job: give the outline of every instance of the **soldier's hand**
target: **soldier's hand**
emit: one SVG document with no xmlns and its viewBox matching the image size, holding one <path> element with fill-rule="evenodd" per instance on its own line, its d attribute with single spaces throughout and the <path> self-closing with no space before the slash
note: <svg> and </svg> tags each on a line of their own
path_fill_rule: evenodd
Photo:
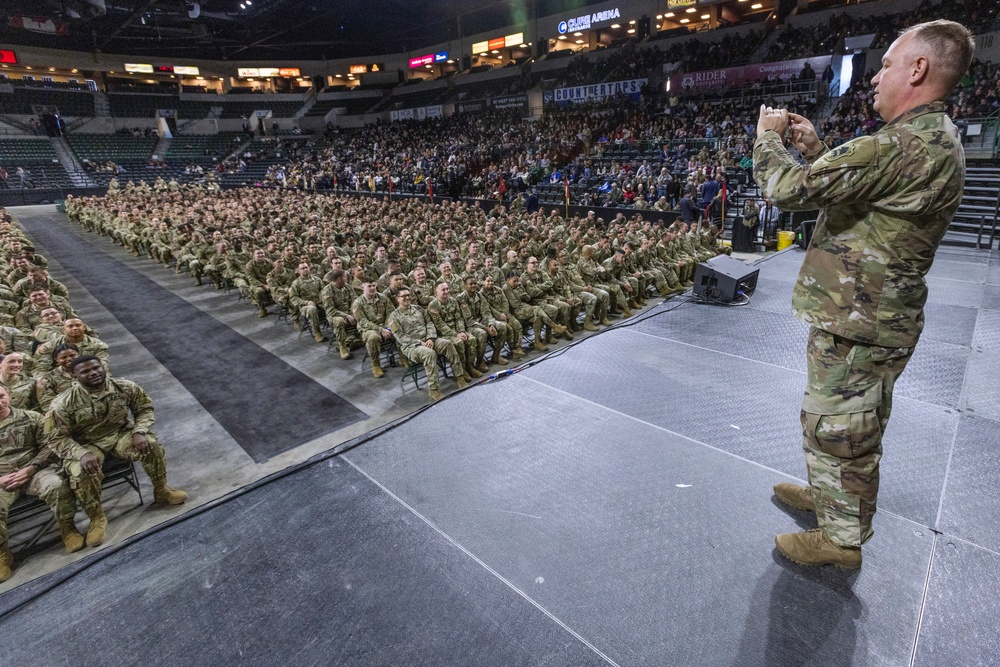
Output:
<svg viewBox="0 0 1000 667">
<path fill-rule="evenodd" d="M 7 491 L 13 491 L 29 482 L 34 473 L 34 468 L 29 466 L 29 467 L 7 474 L 0 477 L 0 488 Z M 29 468 L 32 471 L 28 473 Z"/>
<path fill-rule="evenodd" d="M 430 339 L 427 339 L 429 340 L 423 342 L 422 345 L 427 348 L 432 349 L 434 348 L 434 340 Z"/>
<path fill-rule="evenodd" d="M 469 337 L 468 337 L 467 333 L 463 332 L 461 332 L 457 335 L 459 339 L 464 342 L 468 340 Z"/>
<path fill-rule="evenodd" d="M 392 335 L 391 330 L 387 329 L 383 329 L 379 331 L 383 340 L 388 340 Z"/>
<path fill-rule="evenodd" d="M 87 452 L 81 457 L 80 462 L 81 467 L 86 474 L 93 475 L 100 473 L 101 469 L 101 462 L 94 454 Z"/>
<path fill-rule="evenodd" d="M 760 106 L 760 112 L 757 127 L 757 135 L 759 136 L 768 130 L 774 130 L 779 136 L 784 137 L 789 121 L 789 115 L 786 109 L 774 109 L 763 104 Z"/>
<path fill-rule="evenodd" d="M 792 142 L 803 156 L 810 156 L 815 154 L 820 151 L 822 147 L 822 143 L 819 139 L 813 124 L 806 118 L 800 115 L 789 112 L 788 116 L 790 121 L 791 139 Z"/>
<path fill-rule="evenodd" d="M 353 316 L 353 315 L 348 314 L 346 317 L 347 322 L 352 325 L 356 325 L 357 321 Z"/>
<path fill-rule="evenodd" d="M 133 449 L 140 454 L 143 455 L 147 454 L 150 450 L 150 443 L 144 434 L 138 433 L 133 433 L 131 442 Z"/>
<path fill-rule="evenodd" d="M 311 307 L 315 307 L 317 305 L 312 301 L 308 301 L 307 304 L 307 306 Z"/>
</svg>

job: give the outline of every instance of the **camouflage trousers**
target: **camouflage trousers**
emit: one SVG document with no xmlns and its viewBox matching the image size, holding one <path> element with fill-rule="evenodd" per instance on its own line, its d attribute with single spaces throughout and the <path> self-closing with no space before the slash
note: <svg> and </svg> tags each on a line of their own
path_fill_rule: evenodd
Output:
<svg viewBox="0 0 1000 667">
<path fill-rule="evenodd" d="M 107 455 L 131 461 L 139 461 L 148 476 L 155 486 L 166 479 L 165 451 L 152 430 L 145 435 L 151 447 L 146 454 L 141 454 L 132 447 L 132 429 L 124 429 L 98 441 L 84 445 L 88 452 L 96 456 L 102 465 Z M 63 458 L 63 469 L 69 480 L 69 484 L 81 506 L 90 517 L 100 510 L 103 470 L 93 475 L 85 473 L 78 458 Z"/>
<path fill-rule="evenodd" d="M 49 507 L 59 522 L 72 520 L 76 512 L 76 502 L 69 488 L 65 483 L 62 476 L 57 469 L 47 468 L 36 473 L 28 484 L 12 491 L 0 489 L 0 547 L 6 544 L 8 539 L 7 519 L 9 509 L 22 493 L 42 499 Z"/>
<path fill-rule="evenodd" d="M 871 538 L 879 481 L 879 465 L 882 454 L 882 437 L 891 412 L 893 386 L 911 358 L 913 348 L 890 348 L 866 345 L 813 327 L 809 335 L 807 355 L 808 381 L 800 416 L 803 432 L 803 442 L 809 481 L 816 504 L 818 525 L 832 541 L 843 546 L 859 546 Z"/>
<path fill-rule="evenodd" d="M 424 367 L 429 389 L 434 390 L 439 389 L 439 378 L 438 359 L 439 355 L 444 355 L 448 361 L 456 378 L 461 377 L 462 373 L 462 361 L 451 340 L 444 338 L 436 338 L 434 342 L 434 349 L 422 346 L 412 346 L 401 352 L 411 361 L 421 363 Z"/>
</svg>

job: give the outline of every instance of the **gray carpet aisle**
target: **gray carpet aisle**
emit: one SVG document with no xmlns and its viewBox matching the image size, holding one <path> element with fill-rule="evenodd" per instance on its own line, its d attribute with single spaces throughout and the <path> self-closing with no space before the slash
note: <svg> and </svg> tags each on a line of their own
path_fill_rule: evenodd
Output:
<svg viewBox="0 0 1000 667">
<path fill-rule="evenodd" d="M 344 455 L 307 467 L 218 507 L 149 535 L 46 592 L 44 579 L 0 598 L 0 631 L 19 640 L 0 644 L 3 664 L 48 665 L 73 652 L 83 664 L 196 664 L 789 666 L 890 665 L 997 665 L 1000 652 L 1000 528 L 995 493 L 1000 477 L 996 390 L 999 264 L 985 253 L 943 252 L 933 274 L 927 333 L 903 379 L 885 443 L 881 505 L 862 571 L 811 570 L 788 564 L 773 552 L 773 534 L 814 526 L 810 514 L 784 510 L 771 498 L 771 484 L 804 476 L 797 421 L 805 330 L 788 314 L 788 299 L 801 253 L 792 250 L 762 263 L 759 292 L 745 309 L 691 305 L 593 337 L 516 376 L 461 392 Z"/>
<path fill-rule="evenodd" d="M 365 418 L 365 413 L 298 370 L 137 271 L 119 262 L 100 247 L 109 241 L 84 232 L 56 212 L 48 215 L 20 215 L 20 222 L 43 254 L 56 260 L 135 336 L 191 393 L 257 463 L 290 448 Z"/>
</svg>

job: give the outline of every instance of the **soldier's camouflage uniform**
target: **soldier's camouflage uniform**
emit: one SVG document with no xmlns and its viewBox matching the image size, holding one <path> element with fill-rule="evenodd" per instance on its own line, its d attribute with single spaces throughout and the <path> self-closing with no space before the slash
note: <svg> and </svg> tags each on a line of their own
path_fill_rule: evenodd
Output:
<svg viewBox="0 0 1000 667">
<path fill-rule="evenodd" d="M 757 138 L 754 153 L 754 176 L 768 198 L 785 211 L 822 209 L 795 288 L 792 307 L 796 315 L 811 325 L 807 355 L 808 381 L 801 412 L 806 460 L 820 526 L 831 540 L 842 546 L 859 546 L 871 537 L 879 479 L 881 437 L 890 416 L 893 385 L 908 363 L 923 326 L 923 309 L 927 296 L 925 277 L 938 246 L 963 196 L 965 160 L 959 135 L 940 101 L 905 112 L 872 136 L 858 138 L 831 151 L 823 150 L 805 166 L 790 157 L 776 132 L 766 131 Z"/>
<path fill-rule="evenodd" d="M 455 377 L 462 376 L 462 361 L 450 340 L 438 337 L 437 332 L 430 316 L 419 306 L 411 305 L 407 312 L 399 307 L 389 315 L 388 324 L 402 354 L 411 360 L 423 364 L 430 390 L 439 390 L 438 355 L 444 355 L 452 367 Z M 434 340 L 434 349 L 423 346 L 427 340 Z"/>
<path fill-rule="evenodd" d="M 6 545 L 8 537 L 7 524 L 8 510 L 23 492 L 40 498 L 48 505 L 59 522 L 72 520 L 76 510 L 76 503 L 59 470 L 59 460 L 46 444 L 46 438 L 43 432 L 43 417 L 34 411 L 11 408 L 9 416 L 0 422 L 0 476 L 15 472 L 30 465 L 36 467 L 37 471 L 28 484 L 12 491 L 0 489 L 0 547 Z"/>
<path fill-rule="evenodd" d="M 87 452 L 95 455 L 102 464 L 107 455 L 139 462 L 155 486 L 166 481 L 165 453 L 155 434 L 150 430 L 154 422 L 154 412 L 151 399 L 139 385 L 128 380 L 108 378 L 103 389 L 91 392 L 77 383 L 55 398 L 45 416 L 45 432 L 51 438 L 50 447 L 63 459 L 63 467 L 81 507 L 93 518 L 101 509 L 101 484 L 103 473 L 91 475 L 84 472 L 80 460 Z M 144 434 L 151 446 L 147 454 L 140 454 L 132 447 L 132 436 L 136 433 Z"/>
</svg>

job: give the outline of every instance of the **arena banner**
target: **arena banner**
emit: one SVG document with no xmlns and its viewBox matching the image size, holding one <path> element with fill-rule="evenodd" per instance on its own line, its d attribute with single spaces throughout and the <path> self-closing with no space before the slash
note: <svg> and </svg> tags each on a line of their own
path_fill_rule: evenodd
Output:
<svg viewBox="0 0 1000 667">
<path fill-rule="evenodd" d="M 528 96 L 524 94 L 512 95 L 490 98 L 488 102 L 490 108 L 498 110 L 510 110 L 514 109 L 526 112 L 528 108 Z"/>
<path fill-rule="evenodd" d="M 473 100 L 475 101 L 457 102 L 455 109 L 457 113 L 479 113 L 485 111 L 487 106 L 486 100 Z"/>
<path fill-rule="evenodd" d="M 595 101 L 608 97 L 623 95 L 627 96 L 634 100 L 638 100 L 641 94 L 641 89 L 648 82 L 646 78 L 626 80 L 587 85 L 559 88 L 552 91 L 552 101 L 561 106 L 570 103 L 581 103 Z"/>
<path fill-rule="evenodd" d="M 428 119 L 438 119 L 443 117 L 443 105 L 432 105 L 434 106 L 421 107 L 397 110 L 390 111 L 390 120 L 393 121 L 415 119 L 421 121 Z"/>
<path fill-rule="evenodd" d="M 695 90 L 724 87 L 738 87 L 760 82 L 783 80 L 797 77 L 808 61 L 818 80 L 832 60 L 832 56 L 827 55 L 808 58 L 714 69 L 703 71 L 670 75 L 670 90 L 675 93 L 693 89 Z"/>
</svg>

